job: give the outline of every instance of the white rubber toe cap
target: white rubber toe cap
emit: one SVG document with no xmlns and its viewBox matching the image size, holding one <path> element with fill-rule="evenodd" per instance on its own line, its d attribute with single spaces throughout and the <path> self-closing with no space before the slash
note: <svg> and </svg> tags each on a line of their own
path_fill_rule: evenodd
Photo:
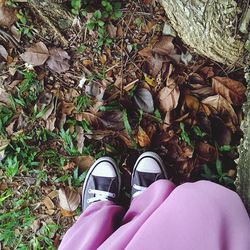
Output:
<svg viewBox="0 0 250 250">
<path fill-rule="evenodd" d="M 151 173 L 161 173 L 161 169 L 158 162 L 154 159 L 152 158 L 146 157 L 142 159 L 141 159 L 138 165 L 137 166 L 136 170 L 140 172 Z"/>
<path fill-rule="evenodd" d="M 94 169 L 92 173 L 92 175 L 96 176 L 105 177 L 116 177 L 117 175 L 115 170 L 113 166 L 110 162 L 106 161 L 102 161 L 104 162 L 100 162 Z"/>
</svg>

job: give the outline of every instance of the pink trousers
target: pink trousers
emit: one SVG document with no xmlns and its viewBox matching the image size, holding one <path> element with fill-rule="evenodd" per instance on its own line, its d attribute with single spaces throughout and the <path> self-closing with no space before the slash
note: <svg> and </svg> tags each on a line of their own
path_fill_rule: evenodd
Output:
<svg viewBox="0 0 250 250">
<path fill-rule="evenodd" d="M 160 180 L 154 183 L 139 196 L 133 200 L 127 213 L 122 207 L 108 201 L 102 201 L 94 203 L 83 213 L 75 224 L 68 231 L 65 235 L 59 248 L 61 250 L 94 250 L 98 249 L 113 250 L 131 249 L 136 250 L 244 250 L 250 250 L 250 220 L 241 200 L 238 195 L 234 192 L 221 186 L 208 181 L 200 181 L 193 183 L 186 183 L 177 187 L 171 182 L 167 180 Z"/>
</svg>

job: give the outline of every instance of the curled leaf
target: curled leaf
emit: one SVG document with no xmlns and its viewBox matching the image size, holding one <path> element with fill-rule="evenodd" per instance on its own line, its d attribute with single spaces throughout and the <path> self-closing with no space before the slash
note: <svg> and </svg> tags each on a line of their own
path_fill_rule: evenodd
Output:
<svg viewBox="0 0 250 250">
<path fill-rule="evenodd" d="M 229 102 L 224 98 L 220 95 L 218 95 L 220 94 L 208 97 L 201 102 L 204 104 L 206 104 L 214 108 L 218 113 L 224 115 L 222 114 L 228 113 L 231 117 L 234 124 L 238 124 L 238 118 L 233 108 Z"/>
<path fill-rule="evenodd" d="M 138 89 L 137 89 L 134 96 L 134 100 L 139 109 L 147 113 L 152 113 L 154 110 L 154 104 L 152 94 L 145 88 L 140 88 Z"/>
<path fill-rule="evenodd" d="M 164 87 L 159 93 L 158 96 L 160 107 L 162 111 L 167 112 L 168 112 L 176 108 L 177 107 L 180 95 L 180 92 L 179 87 L 173 84 L 172 85 Z"/>
<path fill-rule="evenodd" d="M 151 141 L 149 137 L 145 131 L 144 131 L 142 127 L 139 127 L 138 133 L 137 134 L 137 138 L 136 138 L 138 142 L 141 147 L 146 147 L 150 145 L 151 143 Z"/>
<path fill-rule="evenodd" d="M 50 58 L 48 59 L 47 64 L 50 69 L 58 73 L 62 73 L 66 71 L 70 68 L 68 61 L 70 58 L 70 57 L 67 52 L 60 48 L 52 48 L 50 49 L 49 50 Z"/>
<path fill-rule="evenodd" d="M 59 202 L 60 207 L 64 210 L 70 212 L 71 212 L 75 211 L 78 207 L 80 203 L 80 197 L 79 193 L 75 190 L 71 188 L 67 187 L 63 188 L 60 188 L 58 192 Z"/>
<path fill-rule="evenodd" d="M 15 9 L 7 7 L 0 7 L 0 26 L 5 27 L 9 27 L 16 22 L 17 18 L 16 16 L 16 12 Z"/>
<path fill-rule="evenodd" d="M 35 44 L 34 44 L 29 48 L 26 49 L 26 52 L 25 52 L 19 56 L 25 61 L 25 62 L 34 66 L 40 66 L 44 64 L 47 60 L 49 57 L 49 52 L 46 46 L 43 42 L 39 42 Z"/>
<path fill-rule="evenodd" d="M 240 105 L 244 102 L 246 101 L 246 94 L 245 96 L 246 89 L 245 85 L 238 81 L 231 79 L 227 77 L 217 77 L 219 76 L 212 78 L 212 86 L 215 92 L 221 95 L 232 105 L 236 105 L 236 106 Z"/>
</svg>

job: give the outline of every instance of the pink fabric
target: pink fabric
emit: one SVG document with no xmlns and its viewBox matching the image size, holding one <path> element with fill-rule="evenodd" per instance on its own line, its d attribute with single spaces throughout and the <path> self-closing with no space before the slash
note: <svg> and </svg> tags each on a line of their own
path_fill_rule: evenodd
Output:
<svg viewBox="0 0 250 250">
<path fill-rule="evenodd" d="M 206 181 L 201 181 L 194 183 L 187 183 L 177 187 L 169 181 L 165 180 L 160 180 L 151 185 L 143 194 L 133 200 L 129 209 L 125 215 L 123 208 L 106 201 L 98 202 L 91 205 L 80 217 L 73 227 L 66 233 L 59 248 L 61 250 L 120 250 L 124 249 L 133 250 L 150 250 L 159 249 L 182 250 L 250 250 L 250 221 L 246 211 L 239 197 L 236 193 L 216 184 Z"/>
</svg>

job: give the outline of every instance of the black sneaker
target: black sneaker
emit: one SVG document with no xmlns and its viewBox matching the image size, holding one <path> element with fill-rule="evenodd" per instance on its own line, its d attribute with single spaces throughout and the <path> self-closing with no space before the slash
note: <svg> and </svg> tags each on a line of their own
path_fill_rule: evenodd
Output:
<svg viewBox="0 0 250 250">
<path fill-rule="evenodd" d="M 131 193 L 132 197 L 133 198 L 139 195 L 148 187 L 154 182 L 160 179 L 167 179 L 167 176 L 164 164 L 160 156 L 157 154 L 153 152 L 144 152 L 138 159 L 135 164 L 132 175 L 131 183 L 132 189 Z"/>
<path fill-rule="evenodd" d="M 82 209 L 85 210 L 88 206 L 94 202 L 99 201 L 108 200 L 116 202 L 120 192 L 121 182 L 120 174 L 118 168 L 115 163 L 113 159 L 108 157 L 102 157 L 95 162 L 91 167 L 86 177 L 83 185 L 82 198 Z"/>
</svg>

